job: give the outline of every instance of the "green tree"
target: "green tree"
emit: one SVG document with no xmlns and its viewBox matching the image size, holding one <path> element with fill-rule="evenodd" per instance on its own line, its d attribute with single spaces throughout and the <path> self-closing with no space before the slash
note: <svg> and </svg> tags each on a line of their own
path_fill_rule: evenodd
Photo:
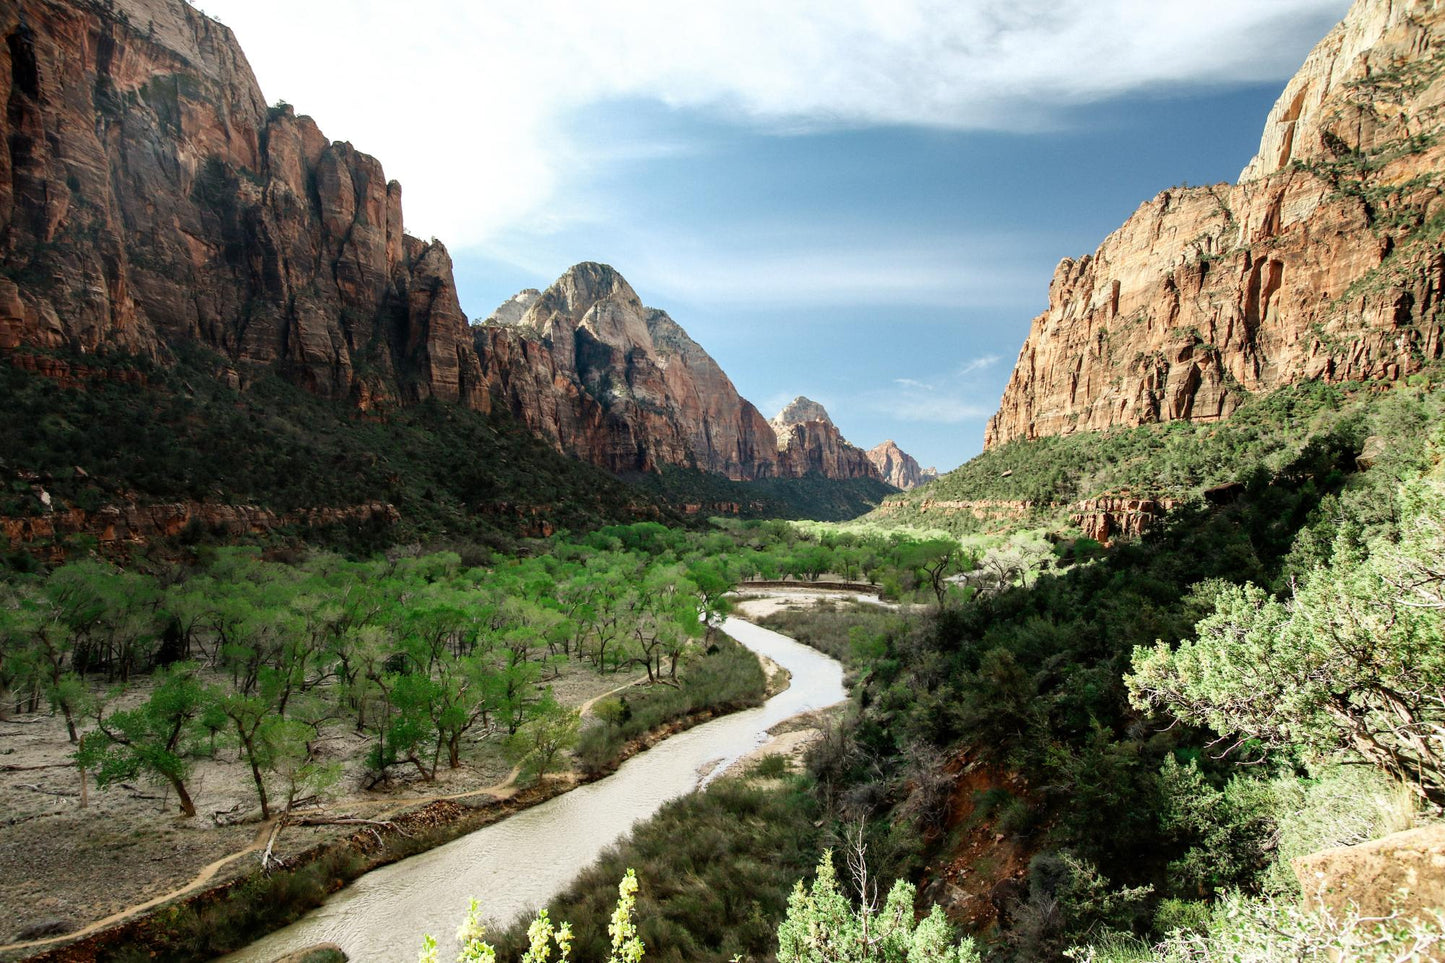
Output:
<svg viewBox="0 0 1445 963">
<path fill-rule="evenodd" d="M 869 897 L 867 880 L 863 880 L 864 903 L 856 909 L 841 890 L 833 867 L 832 854 L 830 850 L 821 857 L 813 884 L 807 887 L 799 880 L 789 898 L 787 915 L 778 928 L 778 963 L 978 963 L 981 959 L 971 939 L 957 940 L 941 909 L 936 904 L 922 921 L 916 920 L 914 910 L 916 891 L 912 884 L 900 879 L 894 883 L 880 911 Z"/>
<path fill-rule="evenodd" d="M 99 786 L 143 774 L 167 783 L 176 792 L 181 813 L 187 817 L 195 816 L 195 806 L 185 784 L 189 774 L 189 748 L 187 744 L 196 720 L 210 700 L 210 695 L 197 679 L 195 666 L 183 664 L 158 672 L 156 687 L 147 701 L 134 709 L 117 711 L 98 720 L 98 730 L 81 741 L 79 763 L 83 769 L 96 771 Z"/>
<path fill-rule="evenodd" d="M 1197 639 L 1173 649 L 1161 642 L 1134 650 L 1133 674 L 1127 679 L 1132 703 L 1140 709 L 1167 709 L 1188 723 L 1205 725 L 1241 744 L 1252 741 L 1269 750 L 1323 752 L 1350 751 L 1410 784 L 1433 805 L 1445 804 L 1445 567 L 1439 561 L 1445 557 L 1445 483 L 1431 478 L 1402 488 L 1400 541 L 1376 540 L 1369 555 L 1340 539 L 1330 564 L 1313 572 L 1285 601 L 1254 585 L 1216 585 L 1213 612 L 1196 625 Z"/>
</svg>

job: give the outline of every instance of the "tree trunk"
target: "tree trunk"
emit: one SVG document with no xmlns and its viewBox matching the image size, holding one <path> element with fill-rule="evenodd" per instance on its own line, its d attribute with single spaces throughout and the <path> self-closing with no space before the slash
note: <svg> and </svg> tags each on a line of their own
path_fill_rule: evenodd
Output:
<svg viewBox="0 0 1445 963">
<path fill-rule="evenodd" d="M 181 814 L 187 818 L 193 818 L 196 814 L 195 806 L 180 777 L 170 776 L 169 780 L 176 791 L 179 801 Z"/>
</svg>

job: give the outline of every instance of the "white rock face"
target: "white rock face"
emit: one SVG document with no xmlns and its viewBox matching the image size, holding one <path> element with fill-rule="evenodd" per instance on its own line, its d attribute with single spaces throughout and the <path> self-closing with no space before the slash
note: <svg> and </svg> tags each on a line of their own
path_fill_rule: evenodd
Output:
<svg viewBox="0 0 1445 963">
<path fill-rule="evenodd" d="M 538 289 L 528 288 L 517 293 L 497 307 L 483 323 L 492 324 L 512 325 L 518 323 L 526 313 L 529 308 L 540 298 L 541 293 Z"/>
<path fill-rule="evenodd" d="M 803 396 L 798 396 L 778 413 L 771 421 L 775 431 L 782 437 L 792 426 L 812 421 L 821 421 L 831 426 L 833 424 L 826 410 L 822 405 Z"/>
<path fill-rule="evenodd" d="M 1393 56 L 1412 50 L 1415 45 L 1407 35 L 1425 35 L 1418 22 L 1436 8 L 1436 0 L 1356 0 L 1346 17 L 1315 46 L 1296 75 L 1291 79 L 1268 116 L 1259 151 L 1239 176 L 1241 182 L 1263 178 L 1287 168 L 1291 161 L 1316 159 L 1326 152 L 1326 146 L 1320 142 L 1320 132 L 1340 120 L 1331 96 L 1347 85 L 1391 70 Z M 1351 146 L 1363 148 L 1369 144 L 1368 131 L 1359 131 Z"/>
</svg>

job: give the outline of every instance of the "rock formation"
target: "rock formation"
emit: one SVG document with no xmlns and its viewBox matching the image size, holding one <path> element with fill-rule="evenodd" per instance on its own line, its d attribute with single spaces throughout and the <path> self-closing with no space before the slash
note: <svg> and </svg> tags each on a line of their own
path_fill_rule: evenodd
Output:
<svg viewBox="0 0 1445 963">
<path fill-rule="evenodd" d="M 1441 297 L 1445 294 L 1445 203 L 1445 142 L 1440 139 L 1445 88 L 1445 9 L 1427 0 L 1357 0 L 1345 19 L 1315 48 L 1273 109 L 1257 155 L 1235 185 L 1172 189 L 1147 202 L 1091 256 L 1061 262 L 1053 278 L 1048 311 L 1036 318 L 984 443 L 1178 419 L 1209 421 L 1227 417 L 1247 395 L 1303 379 L 1395 379 L 1442 355 Z"/>
<path fill-rule="evenodd" d="M 835 439 L 805 437 L 806 453 L 786 461 L 768 424 L 700 346 L 663 312 L 645 307 L 620 275 L 600 264 L 577 265 L 545 292 L 523 291 L 474 328 L 461 312 L 446 247 L 404 234 L 400 184 L 387 180 L 379 161 L 324 136 L 314 122 L 283 103 L 269 108 L 231 31 L 179 0 L 28 0 L 0 5 L 0 100 L 6 105 L 0 171 L 0 357 L 80 382 L 86 366 L 47 358 L 47 353 L 132 353 L 163 361 L 194 342 L 216 353 L 222 377 L 239 386 L 274 369 L 317 394 L 373 410 L 433 398 L 486 411 L 502 406 L 559 449 L 616 472 L 651 471 L 670 464 L 748 480 L 816 472 L 843 479 L 867 473 Z"/>
<path fill-rule="evenodd" d="M 1295 859 L 1292 864 L 1307 903 L 1342 915 L 1352 908 L 1362 916 L 1388 919 L 1394 914 L 1407 918 L 1445 906 L 1445 826 L 1435 825 L 1399 832 L 1360 844 L 1329 849 Z"/>
<path fill-rule="evenodd" d="M 514 295 L 497 307 L 489 317 L 481 323 L 491 325 L 502 325 L 515 324 L 520 321 L 527 311 L 541 296 L 541 292 L 533 288 L 527 288 Z"/>
<path fill-rule="evenodd" d="M 312 121 L 283 106 L 268 108 L 232 32 L 178 0 L 124 0 L 103 4 L 72 0 L 29 0 L 0 7 L 0 97 L 7 105 L 6 134 L 0 147 L 0 346 L 95 352 L 116 349 L 163 359 L 181 342 L 197 341 L 223 354 L 244 378 L 252 365 L 278 366 L 313 392 L 367 406 L 433 397 L 485 409 L 488 400 L 466 322 L 459 309 L 446 248 L 403 234 L 400 185 L 387 181 L 377 160 L 326 138 Z"/>
<path fill-rule="evenodd" d="M 917 487 L 936 478 L 938 474 L 936 468 L 920 468 L 918 463 L 912 456 L 901 450 L 893 440 L 889 439 L 868 451 L 866 455 L 885 481 L 897 488 L 907 490 Z"/>
<path fill-rule="evenodd" d="M 484 324 L 473 330 L 490 393 L 524 423 L 561 449 L 616 472 L 650 471 L 666 465 L 694 468 L 743 481 L 777 476 L 779 459 L 772 430 L 752 404 L 743 399 L 717 363 L 663 311 L 645 307 L 629 284 L 609 265 L 585 263 L 574 266 L 531 303 L 515 324 Z"/>
<path fill-rule="evenodd" d="M 814 475 L 837 479 L 869 478 L 883 480 L 879 471 L 870 460 L 867 453 L 846 441 L 821 405 L 800 395 L 782 409 L 769 423 L 776 436 L 779 464 L 778 473 L 785 477 L 802 477 Z"/>
</svg>

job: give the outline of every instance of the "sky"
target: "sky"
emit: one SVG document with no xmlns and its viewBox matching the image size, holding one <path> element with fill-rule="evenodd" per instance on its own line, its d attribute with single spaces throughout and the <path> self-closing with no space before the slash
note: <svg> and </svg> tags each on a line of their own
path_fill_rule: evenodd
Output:
<svg viewBox="0 0 1445 963">
<path fill-rule="evenodd" d="M 401 184 L 408 232 L 444 240 L 453 257 L 463 310 L 478 321 L 522 287 L 544 288 L 576 261 L 613 264 L 651 306 L 666 309 L 768 417 L 799 393 L 823 403 L 848 439 L 866 449 L 890 437 L 924 464 L 947 470 L 974 456 L 1059 259 L 1088 254 L 1141 203 L 1171 185 L 1233 181 L 1253 154 L 1269 107 L 1309 50 L 1347 10 L 1346 0 L 448 0 L 203 0 L 203 9 L 235 30 L 266 96 L 314 117 L 326 135 L 374 155 Z"/>
</svg>

